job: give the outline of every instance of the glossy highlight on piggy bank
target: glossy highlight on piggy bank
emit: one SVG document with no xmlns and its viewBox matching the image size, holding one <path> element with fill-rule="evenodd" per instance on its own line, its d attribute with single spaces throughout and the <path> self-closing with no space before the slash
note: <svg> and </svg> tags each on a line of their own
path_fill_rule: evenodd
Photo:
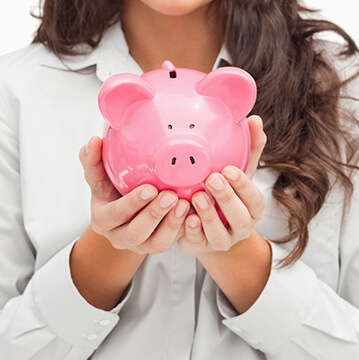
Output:
<svg viewBox="0 0 359 360">
<path fill-rule="evenodd" d="M 167 189 L 175 191 L 179 197 L 190 201 L 194 193 L 205 189 L 204 182 L 208 175 L 214 172 L 220 172 L 226 165 L 233 165 L 245 171 L 250 153 L 250 134 L 246 117 L 253 107 L 256 99 L 256 86 L 252 77 L 242 69 L 235 67 L 224 67 L 214 70 L 208 74 L 191 69 L 177 68 L 169 61 L 165 61 L 160 69 L 145 73 L 141 76 L 124 73 L 112 76 L 104 82 L 99 93 L 99 107 L 105 121 L 102 158 L 107 174 L 117 190 L 123 195 L 142 184 L 152 184 L 160 191 Z"/>
</svg>

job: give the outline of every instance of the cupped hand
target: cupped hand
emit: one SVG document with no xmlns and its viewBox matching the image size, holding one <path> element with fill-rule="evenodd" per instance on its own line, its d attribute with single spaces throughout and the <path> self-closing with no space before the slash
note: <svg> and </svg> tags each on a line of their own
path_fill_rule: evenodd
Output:
<svg viewBox="0 0 359 360">
<path fill-rule="evenodd" d="M 91 190 L 91 226 L 95 232 L 107 238 L 114 248 L 130 250 L 139 254 L 153 254 L 166 252 L 177 239 L 179 231 L 191 205 L 185 200 L 179 200 L 176 194 L 171 191 L 165 191 L 159 192 L 153 185 L 141 185 L 129 193 L 121 197 L 109 179 L 102 163 L 102 139 L 94 136 L 80 151 L 79 157 L 84 169 L 86 180 Z"/>
<path fill-rule="evenodd" d="M 196 213 L 189 215 L 186 219 L 182 234 L 178 241 L 179 247 L 186 253 L 197 257 L 219 251 L 227 251 L 235 244 L 242 240 L 249 238 L 253 232 L 256 222 L 264 216 L 265 210 L 265 204 L 263 196 L 251 180 L 257 168 L 260 157 L 266 142 L 266 136 L 264 132 L 261 118 L 257 116 L 251 116 L 248 120 L 251 136 L 251 152 L 247 169 L 245 173 L 234 166 L 226 166 L 221 173 L 212 173 L 205 181 L 206 187 L 216 201 L 228 222 L 227 227 L 223 224 L 210 198 L 206 192 L 202 191 L 193 195 L 192 200 Z"/>
</svg>

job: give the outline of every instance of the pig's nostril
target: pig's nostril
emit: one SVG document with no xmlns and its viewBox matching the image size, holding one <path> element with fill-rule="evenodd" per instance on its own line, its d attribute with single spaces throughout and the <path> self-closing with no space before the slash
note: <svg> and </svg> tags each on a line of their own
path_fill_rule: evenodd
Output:
<svg viewBox="0 0 359 360">
<path fill-rule="evenodd" d="M 190 156 L 189 158 L 192 164 L 195 164 L 195 160 L 194 157 Z"/>
<path fill-rule="evenodd" d="M 172 165 L 175 165 L 177 159 L 174 157 L 172 159 L 172 163 L 171 161 Z"/>
</svg>

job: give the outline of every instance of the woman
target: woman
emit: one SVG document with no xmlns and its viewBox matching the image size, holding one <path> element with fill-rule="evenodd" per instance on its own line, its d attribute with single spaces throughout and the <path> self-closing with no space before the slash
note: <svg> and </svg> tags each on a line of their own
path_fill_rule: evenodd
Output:
<svg viewBox="0 0 359 360">
<path fill-rule="evenodd" d="M 359 272 L 359 234 L 357 220 L 359 205 L 357 140 L 358 48 L 343 30 L 328 22 L 302 19 L 306 11 L 295 1 L 273 1 L 193 0 L 184 2 L 160 0 L 89 1 L 45 0 L 41 25 L 31 46 L 1 59 L 0 105 L 1 147 L 1 277 L 0 352 L 7 359 L 160 359 L 356 359 L 359 355 L 359 292 L 357 284 Z M 137 74 L 159 68 L 164 59 L 169 59 L 177 66 L 208 72 L 217 67 L 230 64 L 244 68 L 255 77 L 258 88 L 257 103 L 249 120 L 252 143 L 250 162 L 245 174 L 231 165 L 219 174 L 211 174 L 205 182 L 229 221 L 228 229 L 224 227 L 204 192 L 195 193 L 191 205 L 171 191 L 158 192 L 152 185 L 142 185 L 121 198 L 108 180 L 101 161 L 101 137 L 103 120 L 97 107 L 97 94 L 102 82 L 113 74 L 124 72 Z M 346 41 L 343 46 L 318 40 L 317 34 L 327 30 L 337 32 Z M 75 154 L 90 139 L 80 150 L 81 166 Z"/>
</svg>

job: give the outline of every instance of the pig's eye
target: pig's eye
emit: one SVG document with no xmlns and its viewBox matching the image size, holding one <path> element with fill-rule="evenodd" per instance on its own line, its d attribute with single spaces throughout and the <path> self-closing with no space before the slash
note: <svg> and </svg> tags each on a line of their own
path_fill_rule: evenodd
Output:
<svg viewBox="0 0 359 360">
<path fill-rule="evenodd" d="M 173 127 L 170 123 L 168 126 L 168 130 L 169 128 L 171 130 Z"/>
<path fill-rule="evenodd" d="M 189 127 L 191 129 L 192 129 L 196 126 L 194 124 L 190 124 Z"/>
</svg>

